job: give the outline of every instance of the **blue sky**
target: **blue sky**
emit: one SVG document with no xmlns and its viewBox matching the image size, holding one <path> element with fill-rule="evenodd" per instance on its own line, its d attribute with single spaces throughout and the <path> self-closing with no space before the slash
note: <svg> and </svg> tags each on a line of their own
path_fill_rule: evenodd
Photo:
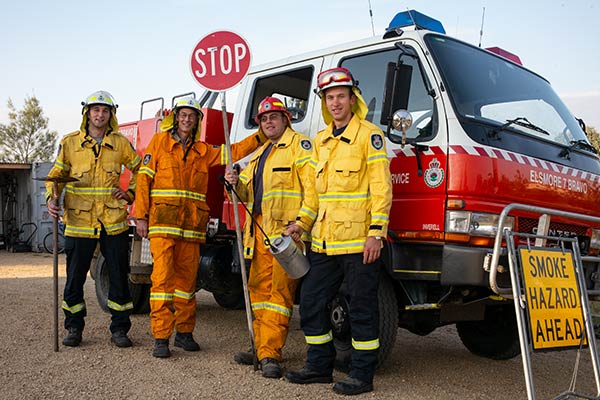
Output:
<svg viewBox="0 0 600 400">
<path fill-rule="evenodd" d="M 68 0 L 12 0 L 2 5 L 0 20 L 0 123 L 8 122 L 6 103 L 10 97 L 19 109 L 26 95 L 37 96 L 49 120 L 49 127 L 62 135 L 77 129 L 80 122 L 80 102 L 91 92 L 101 89 L 111 91 L 119 105 L 119 122 L 138 120 L 141 100 L 163 96 L 168 103 L 174 95 L 191 91 L 203 92 L 191 75 L 188 65 L 192 50 L 200 38 L 215 30 L 232 30 L 245 38 L 252 50 L 252 66 L 348 41 L 372 36 L 369 0 L 244 1 L 240 0 L 205 1 L 201 0 L 158 1 L 110 0 L 91 2 Z M 448 34 L 474 44 L 478 44 L 483 8 L 485 13 L 482 47 L 499 46 L 519 55 L 524 65 L 547 78 L 575 115 L 584 118 L 587 124 L 600 128 L 600 4 L 595 0 L 486 0 L 449 1 L 445 0 L 411 1 L 371 0 L 375 33 L 380 36 L 396 12 L 415 9 L 442 21 Z M 235 102 L 235 90 L 227 93 L 228 101 Z"/>
</svg>

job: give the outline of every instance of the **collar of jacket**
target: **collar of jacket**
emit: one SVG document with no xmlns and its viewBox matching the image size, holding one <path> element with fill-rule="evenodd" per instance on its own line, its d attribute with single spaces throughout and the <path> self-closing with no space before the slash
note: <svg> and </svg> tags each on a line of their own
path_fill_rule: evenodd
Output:
<svg viewBox="0 0 600 400">
<path fill-rule="evenodd" d="M 167 136 L 167 140 L 169 151 L 170 152 L 174 151 L 175 146 L 179 145 L 183 148 L 183 144 L 180 142 L 174 139 L 171 131 L 167 131 L 169 132 L 165 132 Z M 195 140 L 190 150 L 196 152 L 202 156 L 206 153 L 206 148 L 203 146 L 198 145 L 202 142 L 198 140 Z"/>
<path fill-rule="evenodd" d="M 321 143 L 324 143 L 331 139 L 339 140 L 350 144 L 354 142 L 356 138 L 361 124 L 359 116 L 356 114 L 354 114 L 343 133 L 340 136 L 336 137 L 333 136 L 334 123 L 332 122 L 325 128 L 323 136 L 321 138 Z"/>
<path fill-rule="evenodd" d="M 288 127 L 287 127 L 277 144 L 272 145 L 275 148 L 284 148 L 289 146 L 293 140 L 296 133 L 295 131 Z M 250 157 L 250 161 L 253 161 L 261 156 L 266 149 L 272 142 L 268 140 Z"/>
<path fill-rule="evenodd" d="M 97 141 L 84 130 L 80 130 L 78 135 L 80 139 L 80 148 L 92 148 L 96 145 Z M 103 147 L 107 147 L 113 149 L 115 148 L 114 135 L 110 134 L 105 134 L 100 144 L 102 148 Z"/>
</svg>

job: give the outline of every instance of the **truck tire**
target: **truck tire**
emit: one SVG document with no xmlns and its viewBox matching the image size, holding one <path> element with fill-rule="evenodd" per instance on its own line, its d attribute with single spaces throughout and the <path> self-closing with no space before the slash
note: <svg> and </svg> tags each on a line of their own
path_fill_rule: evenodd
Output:
<svg viewBox="0 0 600 400">
<path fill-rule="evenodd" d="M 520 344 L 516 318 L 513 305 L 502 306 L 488 306 L 483 321 L 465 321 L 456 323 L 456 328 L 461 341 L 470 352 L 479 356 L 496 360 L 504 360 L 513 358 L 520 354 Z"/>
<path fill-rule="evenodd" d="M 239 310 L 245 308 L 245 301 L 244 297 L 243 288 L 238 291 L 234 291 L 226 293 L 220 292 L 213 292 L 213 296 L 218 305 L 226 309 L 235 310 Z"/>
<path fill-rule="evenodd" d="M 377 368 L 379 368 L 387 358 L 394 346 L 397 334 L 398 326 L 398 306 L 393 285 L 388 275 L 382 271 L 380 278 L 378 294 L 379 318 L 379 336 L 380 346 L 378 356 Z M 334 343 L 336 350 L 335 368 L 344 372 L 348 372 L 351 367 L 351 356 L 352 350 L 350 326 L 348 316 L 348 304 L 344 286 L 344 284 L 331 304 L 331 319 L 333 327 Z"/>
<path fill-rule="evenodd" d="M 101 253 L 98 253 L 95 278 L 95 289 L 97 300 L 101 309 L 105 312 L 109 313 L 110 311 L 107 306 L 109 286 L 109 277 L 108 270 L 105 259 Z M 150 284 L 136 284 L 129 282 L 129 288 L 133 303 L 133 308 L 132 312 L 135 314 L 144 314 L 150 311 L 149 301 L 150 291 Z"/>
</svg>

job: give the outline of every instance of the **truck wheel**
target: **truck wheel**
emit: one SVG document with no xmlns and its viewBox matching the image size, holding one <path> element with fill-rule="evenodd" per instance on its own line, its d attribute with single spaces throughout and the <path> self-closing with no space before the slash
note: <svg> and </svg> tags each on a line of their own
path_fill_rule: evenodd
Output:
<svg viewBox="0 0 600 400">
<path fill-rule="evenodd" d="M 213 296 L 218 305 L 226 309 L 235 310 L 244 309 L 245 303 L 243 289 L 238 290 L 240 291 L 234 291 L 226 293 L 218 292 L 213 292 Z"/>
<path fill-rule="evenodd" d="M 150 312 L 150 305 L 149 301 L 150 297 L 150 292 L 151 284 L 137 284 L 130 281 L 129 284 L 129 288 L 133 303 L 133 314 L 146 314 Z"/>
<path fill-rule="evenodd" d="M 484 321 L 472 321 L 456 322 L 456 328 L 462 342 L 469 351 L 474 354 L 479 356 L 497 360 L 503 360 L 510 359 L 520 354 L 520 344 L 516 318 L 513 306 L 490 306 L 486 308 Z"/>
<path fill-rule="evenodd" d="M 107 306 L 109 287 L 109 274 L 105 259 L 101 253 L 98 253 L 95 278 L 95 289 L 97 300 L 101 309 L 105 312 L 109 313 L 110 311 Z M 150 310 L 149 306 L 150 286 L 149 284 L 136 284 L 129 282 L 129 288 L 133 303 L 133 314 L 141 314 L 148 313 Z"/>
<path fill-rule="evenodd" d="M 378 295 L 379 317 L 379 334 L 380 346 L 378 356 L 377 368 L 380 367 L 389 355 L 394 346 L 397 334 L 398 326 L 398 306 L 392 282 L 383 270 L 380 276 Z M 348 372 L 351 366 L 351 356 L 352 350 L 350 325 L 348 315 L 348 304 L 344 286 L 343 284 L 338 294 L 331 304 L 331 312 L 330 316 L 333 328 L 334 342 L 336 353 L 335 368 L 341 371 Z"/>
</svg>

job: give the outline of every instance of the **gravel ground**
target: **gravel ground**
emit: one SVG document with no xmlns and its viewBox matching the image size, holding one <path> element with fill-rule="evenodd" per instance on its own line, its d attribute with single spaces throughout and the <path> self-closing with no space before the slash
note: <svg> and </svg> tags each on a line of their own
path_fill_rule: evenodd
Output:
<svg viewBox="0 0 600 400">
<path fill-rule="evenodd" d="M 225 311 L 214 302 L 210 293 L 198 293 L 198 320 L 194 334 L 203 349 L 197 353 L 187 353 L 178 348 L 172 348 L 173 356 L 169 359 L 156 359 L 150 355 L 153 346 L 148 315 L 134 315 L 130 336 L 134 343 L 133 348 L 119 349 L 110 344 L 108 327 L 110 316 L 100 310 L 96 302 L 93 281 L 89 278 L 85 288 L 88 313 L 82 346 L 75 348 L 60 347 L 59 352 L 53 352 L 52 273 L 52 255 L 29 253 L 12 254 L 2 250 L 0 256 L 0 317 L 3 327 L 0 339 L 0 399 L 9 399 L 321 399 L 340 398 L 331 391 L 331 385 L 294 385 L 283 380 L 264 379 L 250 367 L 237 365 L 232 359 L 233 352 L 249 348 L 245 311 Z M 439 329 L 423 338 L 403 330 L 399 331 L 396 345 L 390 357 L 375 376 L 375 392 L 356 396 L 362 399 L 527 399 L 520 357 L 505 361 L 494 361 L 473 356 L 462 346 L 453 326 Z M 552 398 L 569 388 L 577 351 L 560 351 L 533 355 L 536 394 L 538 399 Z M 284 368 L 296 369 L 302 366 L 306 350 L 296 309 L 285 352 Z M 582 352 L 576 390 L 591 396 L 596 393 L 589 353 Z M 64 285 L 64 256 L 60 257 L 59 289 L 61 293 Z M 65 335 L 60 312 L 59 341 Z M 333 379 L 341 379 L 345 375 L 336 371 Z"/>
</svg>

